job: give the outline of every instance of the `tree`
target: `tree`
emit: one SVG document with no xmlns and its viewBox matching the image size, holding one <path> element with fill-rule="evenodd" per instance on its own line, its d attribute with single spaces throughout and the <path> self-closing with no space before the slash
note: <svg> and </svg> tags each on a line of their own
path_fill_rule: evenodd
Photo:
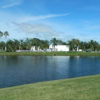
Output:
<svg viewBox="0 0 100 100">
<path fill-rule="evenodd" d="M 44 41 L 44 46 L 45 48 L 49 48 L 49 41 L 47 40 Z"/>
<path fill-rule="evenodd" d="M 5 31 L 4 34 L 6 40 L 7 36 L 9 36 L 9 35 L 8 31 Z"/>
<path fill-rule="evenodd" d="M 0 40 L 3 35 L 3 32 L 0 31 Z"/>
<path fill-rule="evenodd" d="M 94 50 L 94 41 L 92 40 L 90 40 L 89 45 L 89 50 L 90 48 L 93 52 Z"/>
<path fill-rule="evenodd" d="M 3 42 L 0 42 L 0 50 L 4 50 L 5 48 L 5 42 L 1 41 Z"/>
<path fill-rule="evenodd" d="M 4 33 L 5 39 L 5 41 L 8 35 L 9 37 L 9 35 L 8 31 L 5 31 Z M 5 47 L 5 52 L 6 50 L 6 45 Z"/>
<path fill-rule="evenodd" d="M 13 47 L 14 51 L 15 51 L 19 49 L 20 43 L 17 39 L 14 39 L 14 49 Z"/>
<path fill-rule="evenodd" d="M 32 41 L 31 42 L 32 46 L 35 46 L 36 51 L 41 45 L 42 41 L 43 40 L 37 39 L 39 38 L 34 38 L 30 40 Z"/>
<path fill-rule="evenodd" d="M 41 40 L 37 38 L 33 38 L 34 44 L 34 46 L 40 46 Z"/>
<path fill-rule="evenodd" d="M 70 41 L 68 41 L 68 45 L 70 46 L 70 50 L 72 50 L 73 52 L 73 50 L 77 51 L 78 46 L 79 48 L 80 42 L 78 39 L 73 39 Z"/>
<path fill-rule="evenodd" d="M 54 47 L 54 51 L 55 49 L 56 44 L 57 46 L 57 39 L 56 38 L 52 38 L 52 40 L 50 40 L 50 42 Z"/>
<path fill-rule="evenodd" d="M 52 38 L 52 40 L 50 40 L 50 42 L 54 47 L 54 52 L 55 50 L 55 46 L 56 46 L 58 41 L 57 40 L 56 38 Z"/>
<path fill-rule="evenodd" d="M 99 50 L 99 46 L 98 42 L 94 41 L 95 40 L 90 40 L 89 45 L 89 47 L 92 51 Z"/>
<path fill-rule="evenodd" d="M 23 40 L 21 38 L 19 42 L 20 42 L 20 44 L 19 49 L 22 50 L 23 48 Z"/>
<path fill-rule="evenodd" d="M 57 45 L 62 45 L 63 42 L 61 40 L 57 40 Z"/>
<path fill-rule="evenodd" d="M 24 41 L 22 45 L 22 49 L 25 50 L 27 50 L 27 43 Z"/>
<path fill-rule="evenodd" d="M 100 45 L 97 43 L 99 42 L 94 41 L 94 51 L 97 50 L 98 52 Z"/>
<path fill-rule="evenodd" d="M 14 50 L 14 41 L 10 40 L 8 40 L 6 44 L 7 48 L 7 52 L 13 52 Z"/>
<path fill-rule="evenodd" d="M 14 52 L 19 49 L 20 42 L 16 39 L 12 40 L 8 40 L 6 44 L 7 48 L 7 52 Z"/>
<path fill-rule="evenodd" d="M 31 48 L 31 43 L 32 45 L 31 41 L 32 43 L 31 39 L 27 38 L 26 39 L 25 41 L 27 45 L 26 46 L 26 47 L 29 51 Z"/>
<path fill-rule="evenodd" d="M 78 47 L 79 47 L 80 41 L 77 39 L 72 39 L 71 42 L 72 40 L 73 48 L 76 52 Z"/>
<path fill-rule="evenodd" d="M 41 49 L 45 49 L 49 48 L 49 41 L 47 40 L 41 40 L 40 47 Z"/>
<path fill-rule="evenodd" d="M 81 51 L 86 51 L 87 47 L 88 44 L 85 42 L 81 41 L 79 47 L 81 49 L 83 50 Z"/>
</svg>

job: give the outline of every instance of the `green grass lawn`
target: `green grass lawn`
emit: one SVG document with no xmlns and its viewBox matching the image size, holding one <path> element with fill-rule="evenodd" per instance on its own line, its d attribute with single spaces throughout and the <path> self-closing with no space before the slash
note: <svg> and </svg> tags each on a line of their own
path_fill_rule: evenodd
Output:
<svg viewBox="0 0 100 100">
<path fill-rule="evenodd" d="M 77 78 L 69 79 L 53 81 L 44 82 L 31 84 L 24 85 L 13 87 L 0 89 L 0 100 L 100 100 L 100 75 L 96 75 L 94 76 L 83 77 Z"/>
<path fill-rule="evenodd" d="M 100 56 L 100 53 L 84 52 L 0 52 L 0 55 L 25 55 L 38 56 L 55 56 L 53 55 L 58 56 Z"/>
</svg>

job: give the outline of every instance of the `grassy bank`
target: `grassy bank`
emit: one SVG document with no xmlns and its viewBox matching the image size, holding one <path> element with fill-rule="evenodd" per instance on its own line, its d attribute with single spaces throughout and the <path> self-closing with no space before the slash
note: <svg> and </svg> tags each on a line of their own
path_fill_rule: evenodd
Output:
<svg viewBox="0 0 100 100">
<path fill-rule="evenodd" d="M 24 55 L 37 56 L 55 56 L 53 55 L 58 56 L 100 56 L 100 53 L 84 52 L 0 52 L 0 55 Z"/>
<path fill-rule="evenodd" d="M 83 77 L 79 78 L 70 79 L 54 81 L 38 83 L 25 85 L 13 87 L 8 88 L 0 89 L 0 100 L 100 100 L 100 75 L 96 75 L 96 76 Z"/>
</svg>

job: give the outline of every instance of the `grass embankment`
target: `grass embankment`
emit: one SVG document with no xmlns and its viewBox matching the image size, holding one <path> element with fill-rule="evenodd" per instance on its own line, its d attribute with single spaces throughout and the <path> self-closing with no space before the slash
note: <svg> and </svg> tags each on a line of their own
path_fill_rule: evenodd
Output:
<svg viewBox="0 0 100 100">
<path fill-rule="evenodd" d="M 33 56 L 100 56 L 100 53 L 86 52 L 0 52 L 0 55 L 25 55 L 28 56 L 26 55 Z"/>
<path fill-rule="evenodd" d="M 96 75 L 96 76 L 83 77 L 71 79 L 62 80 L 46 82 L 37 83 L 25 85 L 13 87 L 8 88 L 0 89 L 0 100 L 100 100 L 100 75 Z"/>
</svg>

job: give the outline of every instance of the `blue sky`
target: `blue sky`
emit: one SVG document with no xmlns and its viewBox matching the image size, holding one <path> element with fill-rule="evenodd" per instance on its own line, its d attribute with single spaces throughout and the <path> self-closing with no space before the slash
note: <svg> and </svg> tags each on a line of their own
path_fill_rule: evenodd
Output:
<svg viewBox="0 0 100 100">
<path fill-rule="evenodd" d="M 24 39 L 28 37 L 29 38 L 34 38 L 45 39 L 49 40 L 55 37 L 64 41 L 67 41 L 73 38 L 76 38 L 83 41 L 88 41 L 92 39 L 98 41 L 100 44 L 100 36 L 99 38 L 100 30 L 100 17 L 99 19 L 100 13 L 100 0 L 15 0 L 0 0 L 0 31 L 7 31 L 9 32 L 9 36 L 8 39 Z M 4 37 L 2 37 L 2 40 L 4 40 Z"/>
</svg>

